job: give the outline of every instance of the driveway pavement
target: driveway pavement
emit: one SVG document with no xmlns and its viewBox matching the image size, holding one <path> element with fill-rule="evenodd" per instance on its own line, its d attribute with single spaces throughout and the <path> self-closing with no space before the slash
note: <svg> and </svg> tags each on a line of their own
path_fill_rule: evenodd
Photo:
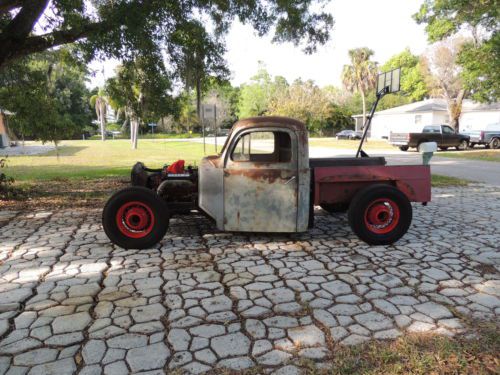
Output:
<svg viewBox="0 0 500 375">
<path fill-rule="evenodd" d="M 156 370 L 150 373 L 169 373 L 176 367 L 187 373 L 201 373 L 217 367 L 240 369 L 259 365 L 276 374 L 300 374 L 300 358 L 307 358 L 326 364 L 339 345 L 350 345 L 376 339 L 390 340 L 408 332 L 452 335 L 469 330 L 468 319 L 497 320 L 500 313 L 500 191 L 482 184 L 466 188 L 451 188 L 434 190 L 434 200 L 427 207 L 415 206 L 413 224 L 408 234 L 394 246 L 371 247 L 359 241 L 349 229 L 344 214 L 328 215 L 318 208 L 315 229 L 296 235 L 250 235 L 219 233 L 201 216 L 173 218 L 168 233 L 160 245 L 150 250 L 124 250 L 111 245 L 101 231 L 100 210 L 76 211 L 0 212 L 0 373 L 57 374 L 118 374 Z"/>
</svg>

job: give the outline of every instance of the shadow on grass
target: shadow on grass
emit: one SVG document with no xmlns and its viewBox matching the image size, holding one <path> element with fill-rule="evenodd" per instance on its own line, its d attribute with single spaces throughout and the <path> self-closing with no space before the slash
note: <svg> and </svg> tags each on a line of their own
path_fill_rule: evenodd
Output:
<svg viewBox="0 0 500 375">
<path fill-rule="evenodd" d="M 18 166 L 10 167 L 8 171 L 9 175 L 19 182 L 31 182 L 35 183 L 41 181 L 60 180 L 68 179 L 69 180 L 94 179 L 116 177 L 126 177 L 130 176 L 132 166 L 113 167 L 103 166 L 90 166 L 68 165 L 45 165 L 39 166 L 24 165 Z"/>
<path fill-rule="evenodd" d="M 58 152 L 60 157 L 69 156 L 73 156 L 79 152 L 84 150 L 88 148 L 88 146 L 80 146 L 66 145 L 62 145 L 61 147 L 60 145 Z M 53 157 L 57 156 L 57 154 L 56 150 L 52 150 L 48 152 L 43 154 L 36 155 L 36 156 L 43 157 Z"/>
</svg>

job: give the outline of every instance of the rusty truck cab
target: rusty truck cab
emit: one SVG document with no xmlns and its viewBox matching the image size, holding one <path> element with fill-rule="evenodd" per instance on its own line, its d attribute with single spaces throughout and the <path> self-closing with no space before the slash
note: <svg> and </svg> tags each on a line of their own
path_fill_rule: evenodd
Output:
<svg viewBox="0 0 500 375">
<path fill-rule="evenodd" d="M 308 137 L 304 124 L 297 120 L 281 117 L 255 117 L 236 122 L 220 154 L 203 158 L 199 170 L 199 207 L 215 220 L 218 229 L 228 231 L 261 232 L 299 232 L 307 230 L 309 214 L 310 175 L 308 153 Z"/>
</svg>

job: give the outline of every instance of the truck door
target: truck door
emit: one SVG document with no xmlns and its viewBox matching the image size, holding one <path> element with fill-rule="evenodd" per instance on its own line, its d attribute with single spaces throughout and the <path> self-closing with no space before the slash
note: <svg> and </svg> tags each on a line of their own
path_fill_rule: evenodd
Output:
<svg viewBox="0 0 500 375">
<path fill-rule="evenodd" d="M 225 159 L 223 183 L 224 197 L 224 230 L 233 231 L 272 232 L 293 232 L 297 231 L 298 193 L 298 170 L 297 139 L 296 135 L 292 130 L 280 128 L 253 128 L 236 135 L 226 154 Z"/>
<path fill-rule="evenodd" d="M 442 126 L 443 145 L 450 147 L 451 146 L 457 146 L 459 143 L 459 135 L 455 133 L 453 129 L 449 126 Z"/>
</svg>

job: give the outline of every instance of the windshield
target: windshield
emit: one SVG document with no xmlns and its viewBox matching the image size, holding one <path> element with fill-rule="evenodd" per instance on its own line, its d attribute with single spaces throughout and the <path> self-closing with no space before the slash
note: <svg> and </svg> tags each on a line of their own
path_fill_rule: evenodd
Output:
<svg viewBox="0 0 500 375">
<path fill-rule="evenodd" d="M 232 135 L 233 128 L 231 128 L 228 133 L 227 137 L 221 150 L 218 154 L 219 155 L 223 154 L 226 149 L 228 145 L 229 140 L 231 137 L 231 133 Z"/>
</svg>

